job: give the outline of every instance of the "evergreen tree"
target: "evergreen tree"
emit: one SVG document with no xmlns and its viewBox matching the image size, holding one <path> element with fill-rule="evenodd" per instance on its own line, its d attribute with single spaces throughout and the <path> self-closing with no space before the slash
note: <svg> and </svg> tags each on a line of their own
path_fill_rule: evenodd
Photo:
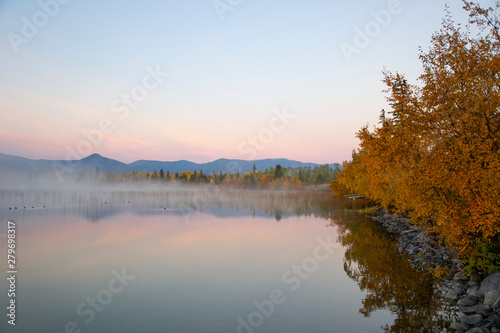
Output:
<svg viewBox="0 0 500 333">
<path fill-rule="evenodd" d="M 280 164 L 277 164 L 275 170 L 274 174 L 274 178 L 277 179 L 282 178 L 283 176 L 282 168 Z"/>
</svg>

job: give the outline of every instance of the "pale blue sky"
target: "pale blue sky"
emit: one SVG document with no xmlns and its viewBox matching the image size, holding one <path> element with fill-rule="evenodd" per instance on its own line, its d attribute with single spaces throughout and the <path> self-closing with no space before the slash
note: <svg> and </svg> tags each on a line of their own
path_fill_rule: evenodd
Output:
<svg viewBox="0 0 500 333">
<path fill-rule="evenodd" d="M 383 68 L 406 73 L 411 81 L 422 71 L 417 47 L 427 48 L 433 32 L 440 29 L 446 1 L 437 0 L 365 1 L 218 0 L 233 8 L 220 17 L 212 0 L 128 1 L 70 1 L 63 5 L 55 0 L 29 1 L 0 1 L 0 53 L 2 57 L 0 64 L 0 152 L 35 158 L 67 158 L 69 151 L 94 152 L 127 162 L 139 159 L 210 161 L 221 157 L 242 159 L 280 157 L 320 163 L 339 162 L 350 158 L 350 151 L 358 145 L 354 133 L 367 123 L 376 124 L 380 109 L 387 107 L 381 81 Z M 122 119 L 112 108 L 113 102 L 142 84 L 150 68 L 170 73 Z M 399 10 L 370 38 L 369 45 L 362 48 L 347 61 L 341 50 L 341 42 L 352 44 L 358 28 L 363 30 L 376 22 L 372 11 L 388 10 L 391 5 Z M 458 0 L 448 3 L 456 21 L 464 21 L 466 17 Z M 103 118 L 111 121 L 113 129 L 101 137 L 95 132 Z M 284 123 L 276 122 L 276 108 L 295 115 Z M 26 28 L 26 21 L 40 25 L 35 33 Z M 95 133 L 94 142 L 81 143 L 89 140 L 82 131 Z M 480 1 L 485 5 L 493 5 L 493 1 Z"/>
</svg>

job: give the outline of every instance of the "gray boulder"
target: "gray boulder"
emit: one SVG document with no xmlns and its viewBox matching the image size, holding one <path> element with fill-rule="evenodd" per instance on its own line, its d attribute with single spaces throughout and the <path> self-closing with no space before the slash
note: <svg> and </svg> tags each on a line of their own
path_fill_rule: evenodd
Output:
<svg viewBox="0 0 500 333">
<path fill-rule="evenodd" d="M 475 327 L 470 329 L 466 331 L 464 332 L 466 333 L 482 333 L 486 332 L 481 328 Z"/>
<path fill-rule="evenodd" d="M 500 273 L 495 273 L 490 275 L 483 280 L 479 289 L 479 292 L 481 296 L 482 297 L 491 291 L 496 290 L 500 290 Z"/>
<path fill-rule="evenodd" d="M 476 301 L 480 299 L 479 286 L 475 285 L 477 286 L 471 286 L 467 291 L 467 297 L 472 300 L 474 300 Z"/>
<path fill-rule="evenodd" d="M 444 296 L 444 299 L 448 301 L 454 302 L 458 300 L 458 295 L 453 289 L 449 289 Z"/>
<path fill-rule="evenodd" d="M 469 325 L 473 325 L 478 323 L 482 320 L 482 316 L 479 314 L 475 314 L 473 315 L 467 316 L 463 319 L 465 319 L 465 323 Z"/>
<path fill-rule="evenodd" d="M 463 316 L 460 318 L 462 322 L 464 322 L 469 325 L 473 325 L 479 323 L 484 318 L 479 314 L 474 314 L 476 315 L 464 316 Z"/>
<path fill-rule="evenodd" d="M 457 305 L 461 307 L 468 307 L 473 306 L 477 304 L 477 302 L 468 298 L 463 298 L 458 301 Z"/>
<path fill-rule="evenodd" d="M 456 331 L 462 331 L 462 332 L 468 329 L 468 326 L 462 323 L 457 321 L 453 321 L 450 326 L 450 328 Z"/>
<path fill-rule="evenodd" d="M 500 298 L 500 290 L 492 290 L 485 295 L 484 299 L 483 304 L 487 305 L 491 305 L 490 306 L 496 303 Z"/>
<path fill-rule="evenodd" d="M 472 307 L 474 313 L 480 314 L 485 317 L 487 317 L 491 310 L 491 308 L 489 305 L 485 305 L 483 304 L 481 305 L 477 305 Z"/>
</svg>

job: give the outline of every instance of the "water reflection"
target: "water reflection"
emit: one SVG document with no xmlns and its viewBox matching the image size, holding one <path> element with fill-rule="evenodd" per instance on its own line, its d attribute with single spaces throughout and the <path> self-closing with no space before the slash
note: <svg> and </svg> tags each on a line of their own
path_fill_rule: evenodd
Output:
<svg viewBox="0 0 500 333">
<path fill-rule="evenodd" d="M 283 272 L 312 254 L 318 236 L 336 235 L 342 245 L 304 287 L 289 296 L 290 302 L 280 307 L 280 311 L 255 332 L 294 331 L 372 332 L 381 327 L 388 332 L 427 332 L 440 331 L 444 321 L 438 316 L 440 305 L 432 290 L 432 278 L 413 270 L 404 258 L 395 254 L 394 243 L 378 224 L 361 216 L 343 213 L 344 207 L 357 208 L 366 205 L 363 201 L 339 200 L 326 193 L 227 190 L 221 191 L 214 187 L 202 189 L 183 189 L 160 191 L 103 189 L 89 190 L 48 190 L 0 191 L 0 217 L 17 219 L 27 223 L 19 225 L 24 245 L 21 251 L 25 272 L 20 283 L 31 298 L 24 300 L 25 307 L 39 314 L 36 323 L 49 318 L 53 320 L 47 328 L 60 331 L 68 316 L 73 319 L 75 307 L 91 293 L 98 291 L 91 281 L 98 279 L 100 286 L 107 281 L 111 268 L 127 267 L 133 274 L 140 273 L 127 301 L 113 304 L 108 311 L 118 318 L 126 317 L 119 311 L 137 311 L 129 304 L 141 304 L 150 309 L 147 317 L 141 311 L 141 319 L 129 325 L 142 328 L 143 332 L 183 328 L 184 332 L 210 331 L 205 326 L 218 327 L 218 331 L 235 331 L 235 317 L 252 313 L 254 300 L 264 300 L 274 288 L 285 288 L 280 278 Z M 93 324 L 92 332 L 107 331 L 116 322 L 104 321 Z M 45 309 L 36 299 L 55 298 L 55 294 L 61 294 Z M 196 322 L 196 317 L 213 318 Z"/>
<path fill-rule="evenodd" d="M 405 257 L 396 253 L 395 248 L 395 241 L 391 239 L 379 225 L 371 220 L 359 216 L 348 218 L 338 217 L 335 222 L 339 232 L 339 240 L 346 249 L 344 257 L 344 270 L 350 278 L 357 282 L 361 290 L 367 291 L 367 295 L 363 301 L 363 307 L 358 311 L 368 318 L 373 312 L 385 308 L 398 315 L 392 324 L 383 328 L 385 332 L 441 332 L 448 322 L 439 312 L 442 307 L 439 297 L 433 293 L 432 285 L 433 281 L 432 276 L 419 272 L 409 264 Z"/>
</svg>

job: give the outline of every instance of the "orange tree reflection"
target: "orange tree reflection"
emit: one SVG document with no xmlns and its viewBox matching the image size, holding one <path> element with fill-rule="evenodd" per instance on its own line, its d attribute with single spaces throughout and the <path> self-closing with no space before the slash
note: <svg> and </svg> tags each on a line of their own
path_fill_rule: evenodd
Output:
<svg viewBox="0 0 500 333">
<path fill-rule="evenodd" d="M 347 219 L 340 215 L 331 220 L 338 227 L 339 241 L 346 249 L 344 257 L 344 270 L 350 278 L 357 282 L 361 290 L 367 292 L 360 313 L 367 317 L 377 310 L 388 310 L 397 315 L 392 326 L 388 325 L 383 329 L 387 332 L 441 332 L 443 328 L 448 326 L 449 322 L 440 312 L 442 308 L 439 297 L 434 294 L 432 286 L 433 281 L 430 275 L 418 271 L 410 265 L 406 258 L 396 252 L 395 243 L 379 224 L 362 216 L 351 216 Z"/>
</svg>

